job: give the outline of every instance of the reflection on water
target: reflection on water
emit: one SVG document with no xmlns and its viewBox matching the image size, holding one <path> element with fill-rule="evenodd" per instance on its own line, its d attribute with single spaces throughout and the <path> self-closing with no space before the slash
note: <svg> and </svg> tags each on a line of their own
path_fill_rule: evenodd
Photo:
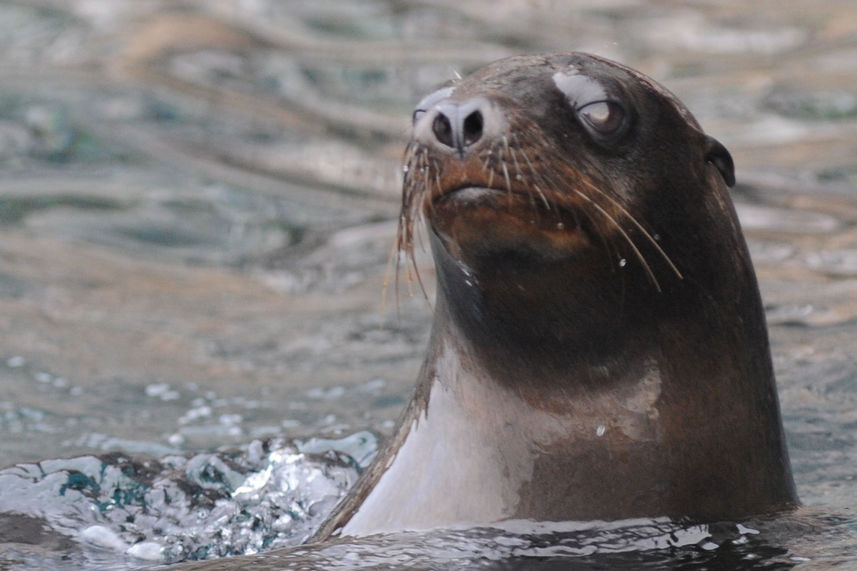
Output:
<svg viewBox="0 0 857 571">
<path fill-rule="evenodd" d="M 505 54 L 576 48 L 618 59 L 661 79 L 687 103 L 708 131 L 726 144 L 736 159 L 739 184 L 734 194 L 757 268 L 767 308 L 784 416 L 799 493 L 808 506 L 830 512 L 820 519 L 851 513 L 857 457 L 854 432 L 857 386 L 854 340 L 857 334 L 857 42 L 857 10 L 850 1 L 778 3 L 513 2 L 311 2 L 260 0 L 183 4 L 121 0 L 23 0 L 0 3 L 0 364 L 0 434 L 3 465 L 110 452 L 168 458 L 275 437 L 339 436 L 369 429 L 384 435 L 408 397 L 425 344 L 430 316 L 427 302 L 404 287 L 381 298 L 398 212 L 399 163 L 413 102 L 437 83 Z M 857 559 L 830 527 L 816 536 L 815 562 Z M 407 539 L 390 538 L 387 557 L 441 557 L 430 548 L 408 553 Z M 45 551 L 71 549 L 65 536 L 42 542 Z M 792 545 L 775 532 L 766 546 Z M 783 556 L 760 551 L 762 562 Z M 847 517 L 837 530 L 855 527 Z"/>
</svg>

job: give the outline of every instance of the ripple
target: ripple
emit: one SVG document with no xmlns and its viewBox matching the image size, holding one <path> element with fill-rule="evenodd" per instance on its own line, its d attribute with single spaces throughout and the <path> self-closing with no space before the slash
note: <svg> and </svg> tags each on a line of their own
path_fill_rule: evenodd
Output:
<svg viewBox="0 0 857 571">
<path fill-rule="evenodd" d="M 843 223 L 835 217 L 819 213 L 796 210 L 791 210 L 768 206 L 753 205 L 744 203 L 736 203 L 736 208 L 743 228 L 747 231 L 763 231 L 792 234 L 827 234 L 832 233 L 842 227 Z"/>
<path fill-rule="evenodd" d="M 803 119 L 820 119 L 824 120 L 849 118 L 857 115 L 857 91 L 838 89 L 802 89 L 789 88 L 785 89 L 776 89 L 765 98 L 764 105 L 773 110 L 785 116 Z"/>
<path fill-rule="evenodd" d="M 807 254 L 806 259 L 808 266 L 816 270 L 821 271 L 836 276 L 857 276 L 857 249 L 840 249 L 836 250 L 823 250 Z"/>
</svg>

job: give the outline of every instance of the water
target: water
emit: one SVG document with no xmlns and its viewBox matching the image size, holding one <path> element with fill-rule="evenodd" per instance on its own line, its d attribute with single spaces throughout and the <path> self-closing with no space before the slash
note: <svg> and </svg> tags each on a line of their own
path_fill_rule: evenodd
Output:
<svg viewBox="0 0 857 571">
<path fill-rule="evenodd" d="M 171 454 L 154 459 L 114 453 L 22 464 L 0 471 L 0 514 L 0 528 L 9 544 L 0 561 L 17 566 L 46 561 L 28 555 L 28 546 L 50 544 L 63 548 L 49 566 L 72 569 L 146 565 L 251 553 L 304 542 L 356 479 L 377 450 L 377 438 L 368 431 L 337 440 L 312 439 L 290 444 L 277 439 L 262 442 L 257 440 L 240 449 L 187 456 Z"/>
<path fill-rule="evenodd" d="M 742 531 L 733 523 L 712 532 L 664 522 L 627 522 L 615 529 L 445 531 L 418 537 L 407 534 L 311 548 L 255 563 L 287 567 L 289 561 L 406 563 L 418 566 L 567 564 L 572 555 L 584 564 L 630 565 L 637 554 L 649 566 L 725 564 L 734 556 L 748 566 L 857 564 L 851 529 L 857 455 L 854 432 L 857 391 L 857 89 L 857 10 L 850 1 L 677 3 L 607 2 L 292 2 L 257 0 L 200 3 L 178 10 L 168 3 L 119 0 L 0 2 L 0 371 L 1 481 L 28 482 L 15 496 L 3 491 L 4 509 L 31 515 L 10 524 L 26 533 L 0 549 L 1 564 L 18 568 L 57 567 L 66 555 L 69 568 L 141 566 L 183 558 L 205 544 L 203 556 L 247 552 L 299 542 L 322 515 L 293 517 L 291 534 L 270 502 L 298 500 L 272 491 L 265 505 L 232 492 L 281 468 L 320 472 L 319 513 L 344 490 L 360 463 L 343 456 L 308 456 L 289 442 L 373 432 L 384 436 L 407 399 L 426 341 L 431 310 L 418 292 L 382 290 L 398 212 L 400 161 L 412 104 L 436 84 L 495 58 L 528 51 L 582 49 L 615 58 L 657 77 L 684 100 L 707 130 L 732 151 L 739 179 L 734 195 L 759 275 L 768 316 L 783 413 L 798 490 L 808 512 Z M 114 490 L 141 489 L 120 477 L 120 466 L 144 466 L 148 493 L 200 482 L 186 467 L 218 458 L 233 472 L 208 496 L 190 494 L 177 510 L 122 529 L 111 516 L 142 509 Z M 267 513 L 253 531 L 238 517 L 228 521 L 232 537 L 204 541 L 212 520 L 187 521 L 201 501 L 219 502 L 224 513 Z M 654 549 L 660 536 L 679 531 L 695 539 L 673 550 Z M 168 520 L 200 534 L 195 546 L 166 530 Z M 99 483 L 59 497 L 59 481 L 74 473 L 72 484 Z M 631 537 L 656 538 L 641 548 Z M 159 550 L 181 542 L 186 551 Z"/>
</svg>

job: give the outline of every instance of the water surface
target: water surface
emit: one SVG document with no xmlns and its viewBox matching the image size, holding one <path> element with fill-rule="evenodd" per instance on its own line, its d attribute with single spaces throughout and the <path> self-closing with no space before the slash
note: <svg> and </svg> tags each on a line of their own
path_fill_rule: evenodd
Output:
<svg viewBox="0 0 857 571">
<path fill-rule="evenodd" d="M 70 480 L 89 502 L 114 489 L 98 478 L 126 462 L 153 462 L 150 475 L 185 470 L 186 462 L 218 463 L 209 453 L 222 445 L 238 451 L 218 493 L 239 489 L 248 474 L 265 471 L 269 457 L 257 452 L 269 438 L 283 438 L 278 460 L 310 470 L 334 459 L 306 456 L 288 441 L 387 432 L 409 395 L 429 331 L 430 305 L 403 281 L 398 292 L 384 286 L 398 212 L 399 164 L 413 103 L 438 83 L 504 55 L 550 50 L 583 49 L 622 61 L 657 78 L 683 99 L 708 131 L 731 149 L 740 182 L 733 192 L 759 276 L 768 316 L 784 419 L 799 494 L 813 515 L 799 525 L 820 529 L 810 551 L 785 540 L 802 534 L 775 530 L 760 544 L 755 562 L 811 565 L 857 561 L 854 548 L 838 534 L 853 527 L 857 367 L 857 8 L 845 0 L 818 3 L 668 2 L 298 2 L 263 0 L 177 4 L 171 2 L 21 0 L 0 5 L 0 306 L 0 460 L 34 486 L 50 474 L 90 474 Z M 137 565 L 183 558 L 130 547 L 159 539 L 139 523 L 135 538 L 104 520 L 71 519 L 62 511 L 39 548 L 10 547 L 0 561 L 25 568 L 83 548 L 86 566 Z M 458 530 L 438 538 L 391 537 L 352 547 L 358 560 L 375 549 L 390 561 L 429 561 L 442 556 L 431 544 L 456 545 Z M 200 557 L 275 547 L 274 540 L 238 544 L 222 539 Z M 337 460 L 353 471 L 315 499 L 342 493 L 359 466 L 349 446 Z M 43 502 L 25 487 L 14 512 L 44 515 Z M 461 548 L 478 564 L 486 535 L 472 534 Z M 732 526 L 719 548 L 749 535 Z M 280 536 L 290 542 L 305 537 L 307 527 Z M 38 461 L 69 458 L 45 469 Z"/>
</svg>

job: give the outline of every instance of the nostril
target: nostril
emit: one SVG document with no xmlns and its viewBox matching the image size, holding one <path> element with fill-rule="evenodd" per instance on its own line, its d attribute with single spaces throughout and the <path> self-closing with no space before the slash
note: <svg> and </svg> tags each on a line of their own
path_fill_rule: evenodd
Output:
<svg viewBox="0 0 857 571">
<path fill-rule="evenodd" d="M 447 116 L 440 112 L 438 112 L 432 124 L 432 130 L 439 142 L 451 148 L 455 146 L 452 124 Z"/>
<path fill-rule="evenodd" d="M 420 126 L 415 123 L 415 133 L 422 133 L 422 136 L 430 138 L 435 143 L 457 152 L 462 159 L 466 153 L 486 136 L 487 129 L 492 123 L 492 115 L 487 101 L 483 98 L 475 98 L 463 102 L 447 99 L 434 104 L 434 108 L 425 112 L 434 113 Z M 424 128 L 430 126 L 430 130 Z"/>
<path fill-rule="evenodd" d="M 478 141 L 482 137 L 484 120 L 481 112 L 477 110 L 469 114 L 465 119 L 463 123 L 463 141 L 465 146 L 470 145 Z"/>
</svg>

